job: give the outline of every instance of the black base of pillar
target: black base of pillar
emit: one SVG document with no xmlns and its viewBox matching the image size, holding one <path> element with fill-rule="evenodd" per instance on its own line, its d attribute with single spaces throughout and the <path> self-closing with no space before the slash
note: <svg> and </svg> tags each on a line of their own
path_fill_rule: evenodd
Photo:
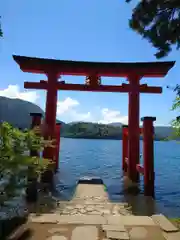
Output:
<svg viewBox="0 0 180 240">
<path fill-rule="evenodd" d="M 41 180 L 42 190 L 45 192 L 52 192 L 54 188 L 54 172 L 51 170 L 47 170 L 43 173 L 42 173 L 41 178 L 40 182 Z"/>
<path fill-rule="evenodd" d="M 36 179 L 35 179 L 32 181 L 28 182 L 28 185 L 26 189 L 26 199 L 27 203 L 36 203 L 38 199 L 38 183 Z"/>
</svg>

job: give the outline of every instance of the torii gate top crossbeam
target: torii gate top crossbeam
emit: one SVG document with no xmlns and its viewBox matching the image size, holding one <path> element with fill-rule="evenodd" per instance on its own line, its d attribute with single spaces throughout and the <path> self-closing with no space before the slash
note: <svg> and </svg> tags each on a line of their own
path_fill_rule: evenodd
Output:
<svg viewBox="0 0 180 240">
<path fill-rule="evenodd" d="M 22 71 L 27 72 L 36 73 L 40 73 L 44 74 L 51 70 L 55 71 L 61 75 L 79 75 L 79 76 L 83 75 L 85 76 L 95 74 L 100 76 L 113 77 L 126 77 L 132 74 L 140 75 L 142 77 L 164 77 L 168 72 L 174 65 L 175 63 L 174 61 L 166 62 L 143 62 L 129 63 L 107 62 L 94 62 L 72 61 L 68 61 L 51 59 L 35 58 L 13 55 L 14 60 L 18 63 Z"/>
</svg>

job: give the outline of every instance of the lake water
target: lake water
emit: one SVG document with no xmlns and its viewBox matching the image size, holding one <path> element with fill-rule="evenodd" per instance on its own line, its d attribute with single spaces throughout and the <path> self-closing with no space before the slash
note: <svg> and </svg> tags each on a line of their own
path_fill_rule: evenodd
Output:
<svg viewBox="0 0 180 240">
<path fill-rule="evenodd" d="M 180 144 L 174 141 L 168 142 L 154 142 L 155 154 L 155 187 L 156 197 L 155 201 L 152 201 L 148 198 L 144 198 L 142 193 L 136 197 L 123 191 L 123 174 L 121 170 L 122 152 L 122 141 L 114 140 L 97 140 L 71 139 L 61 138 L 60 163 L 60 168 L 56 178 L 56 187 L 58 191 L 58 196 L 62 199 L 71 199 L 77 181 L 80 177 L 87 176 L 97 176 L 102 178 L 108 189 L 109 198 L 113 201 L 126 201 L 133 205 L 135 211 L 143 215 L 154 211 L 157 212 L 161 212 L 170 217 L 180 217 Z M 142 178 L 140 184 L 143 192 L 142 182 Z M 145 207 L 145 212 L 141 211 Z M 141 143 L 141 150 L 142 148 L 142 141 Z"/>
</svg>

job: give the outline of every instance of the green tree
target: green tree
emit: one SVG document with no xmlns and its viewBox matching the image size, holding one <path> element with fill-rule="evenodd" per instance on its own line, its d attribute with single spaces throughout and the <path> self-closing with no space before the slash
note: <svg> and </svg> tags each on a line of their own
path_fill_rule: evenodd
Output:
<svg viewBox="0 0 180 240">
<path fill-rule="evenodd" d="M 3 35 L 1 24 L 1 21 L 0 23 L 0 37 L 4 36 Z M 0 18 L 1 20 L 1 15 Z"/>
<path fill-rule="evenodd" d="M 31 150 L 36 151 L 42 151 L 44 147 L 48 144 L 42 137 L 38 136 L 34 130 L 28 130 L 23 132 L 18 129 L 14 128 L 4 121 L 0 126 L 0 206 L 5 205 L 7 201 L 11 200 L 15 197 L 21 195 L 23 189 L 25 189 L 27 182 L 27 176 L 38 178 L 42 172 L 44 172 L 52 162 L 47 159 L 42 159 L 39 157 L 32 157 L 28 154 Z"/>
<path fill-rule="evenodd" d="M 139 1 L 133 10 L 131 19 L 129 21 L 129 25 L 132 29 L 138 33 L 144 38 L 148 40 L 157 50 L 155 57 L 160 58 L 168 55 L 168 54 L 172 49 L 172 45 L 175 45 L 179 50 L 180 46 L 180 0 L 143 0 Z M 126 0 L 126 2 L 130 2 L 133 0 Z"/>
<path fill-rule="evenodd" d="M 173 111 L 177 111 L 177 112 L 179 116 L 175 119 L 172 121 L 172 125 L 174 129 L 173 139 L 174 138 L 179 138 L 180 136 L 180 87 L 178 84 L 175 89 L 176 89 L 176 97 L 173 103 L 172 108 Z"/>
<path fill-rule="evenodd" d="M 167 56 L 171 51 L 174 44 L 178 50 L 180 47 L 180 0 L 142 0 L 138 2 L 133 10 L 131 18 L 129 21 L 129 27 L 135 31 L 150 42 L 157 50 L 156 55 L 155 53 L 156 58 L 161 58 Z M 173 103 L 172 110 L 179 113 L 180 107 L 180 85 L 176 85 L 173 89 L 174 92 L 176 92 L 176 97 Z M 174 137 L 180 137 L 180 121 L 179 117 L 172 121 L 172 125 L 175 131 Z M 130 2 L 133 0 L 126 0 L 126 2 Z"/>
</svg>

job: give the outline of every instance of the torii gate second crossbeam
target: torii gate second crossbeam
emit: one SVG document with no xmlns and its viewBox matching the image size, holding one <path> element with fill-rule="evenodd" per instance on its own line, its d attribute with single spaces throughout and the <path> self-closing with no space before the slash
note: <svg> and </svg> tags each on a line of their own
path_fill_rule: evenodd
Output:
<svg viewBox="0 0 180 240">
<path fill-rule="evenodd" d="M 146 84 L 140 84 L 140 80 L 144 77 L 164 77 L 176 62 L 128 63 L 105 63 L 89 62 L 65 61 L 50 59 L 35 58 L 20 56 L 13 56 L 14 60 L 18 63 L 22 71 L 26 72 L 46 74 L 48 79 L 37 82 L 25 82 L 24 87 L 28 89 L 42 89 L 47 90 L 45 121 L 49 129 L 48 134 L 52 139 L 54 135 L 56 120 L 57 98 L 57 91 L 59 90 L 105 92 L 119 92 L 128 93 L 129 97 L 128 122 L 129 130 L 129 147 L 128 151 L 129 171 L 129 176 L 132 181 L 136 182 L 139 180 L 139 176 L 136 170 L 136 166 L 139 162 L 139 120 L 140 116 L 139 111 L 139 97 L 140 93 L 153 93 L 157 94 L 162 93 L 162 88 L 149 86 Z M 100 76 L 111 77 L 126 77 L 130 84 L 124 84 L 115 86 L 101 85 Z M 63 75 L 69 75 L 86 76 L 86 80 L 85 84 L 68 84 L 63 81 L 58 81 L 59 77 Z M 45 157 L 52 159 L 53 157 L 54 151 L 48 148 L 45 152 Z"/>
</svg>

